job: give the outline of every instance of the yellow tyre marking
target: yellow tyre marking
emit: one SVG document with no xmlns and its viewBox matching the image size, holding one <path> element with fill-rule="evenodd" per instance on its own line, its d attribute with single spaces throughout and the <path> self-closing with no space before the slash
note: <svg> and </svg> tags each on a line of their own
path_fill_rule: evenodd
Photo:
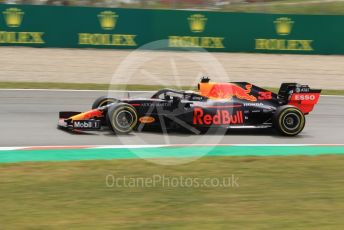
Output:
<svg viewBox="0 0 344 230">
<path fill-rule="evenodd" d="M 106 102 L 112 102 L 116 101 L 112 99 L 107 99 L 103 101 L 99 104 L 98 108 L 99 107 L 103 107 L 101 106 L 105 105 Z"/>
</svg>

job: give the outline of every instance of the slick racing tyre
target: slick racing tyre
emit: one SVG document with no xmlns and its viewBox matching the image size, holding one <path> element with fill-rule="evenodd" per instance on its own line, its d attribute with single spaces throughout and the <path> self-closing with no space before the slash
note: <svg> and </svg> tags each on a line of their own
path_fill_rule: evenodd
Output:
<svg viewBox="0 0 344 230">
<path fill-rule="evenodd" d="M 134 107 L 128 104 L 124 103 L 118 103 L 120 104 L 115 104 L 109 108 L 107 115 L 107 122 L 110 128 L 117 134 L 127 134 L 131 132 L 136 126 L 138 121 L 138 116 L 136 111 Z"/>
<path fill-rule="evenodd" d="M 106 96 L 102 96 L 98 98 L 97 98 L 92 105 L 92 109 L 94 109 L 110 104 L 118 101 L 118 100 L 114 98 L 110 98 Z"/>
<path fill-rule="evenodd" d="M 289 105 L 284 105 L 286 106 L 282 106 L 277 109 L 274 115 L 274 124 L 275 128 L 279 131 L 280 134 L 287 136 L 294 136 L 298 134 L 304 129 L 305 123 L 305 117 L 301 110 L 293 106 Z"/>
</svg>

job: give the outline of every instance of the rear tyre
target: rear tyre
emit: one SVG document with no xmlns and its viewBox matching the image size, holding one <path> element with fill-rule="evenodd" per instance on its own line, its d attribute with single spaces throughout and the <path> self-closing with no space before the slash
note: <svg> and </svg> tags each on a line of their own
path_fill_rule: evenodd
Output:
<svg viewBox="0 0 344 230">
<path fill-rule="evenodd" d="M 113 131 L 114 133 L 119 134 L 127 134 L 131 132 L 136 126 L 138 121 L 138 116 L 136 111 L 134 107 L 128 104 L 124 103 L 120 103 L 110 107 L 107 113 L 107 122 L 109 126 Z"/>
<path fill-rule="evenodd" d="M 92 105 L 92 109 L 95 109 L 112 103 L 117 102 L 118 102 L 118 100 L 114 98 L 110 98 L 106 96 L 102 96 L 98 98 L 97 98 Z"/>
<path fill-rule="evenodd" d="M 284 105 L 286 106 L 282 106 L 277 109 L 274 115 L 274 125 L 278 132 L 283 135 L 288 136 L 294 136 L 298 134 L 304 129 L 305 123 L 305 117 L 301 110 L 293 106 L 289 105 Z"/>
</svg>

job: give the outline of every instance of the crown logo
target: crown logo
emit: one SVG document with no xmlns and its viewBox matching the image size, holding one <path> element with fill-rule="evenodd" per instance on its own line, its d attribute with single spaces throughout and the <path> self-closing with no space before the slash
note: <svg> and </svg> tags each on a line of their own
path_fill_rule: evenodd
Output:
<svg viewBox="0 0 344 230">
<path fill-rule="evenodd" d="M 205 28 L 205 26 L 207 19 L 204 15 L 198 14 L 192 14 L 188 19 L 191 31 L 194 32 L 203 32 Z"/>
<path fill-rule="evenodd" d="M 3 12 L 4 17 L 7 25 L 9 27 L 19 27 L 21 25 L 24 13 L 23 11 L 17 8 L 9 8 L 4 11 Z"/>
<path fill-rule="evenodd" d="M 117 23 L 117 18 L 119 17 L 115 12 L 109 11 L 104 11 L 99 14 L 98 15 L 99 20 L 101 27 L 105 30 L 110 30 L 114 29 Z"/>
<path fill-rule="evenodd" d="M 276 28 L 276 30 L 277 34 L 282 35 L 289 35 L 291 33 L 294 22 L 290 18 L 284 17 L 280 17 L 282 18 L 279 18 L 274 21 Z"/>
</svg>

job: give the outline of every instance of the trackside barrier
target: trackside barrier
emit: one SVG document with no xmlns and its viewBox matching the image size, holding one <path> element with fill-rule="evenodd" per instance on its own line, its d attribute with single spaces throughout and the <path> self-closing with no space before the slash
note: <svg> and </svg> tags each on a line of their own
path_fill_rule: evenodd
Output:
<svg viewBox="0 0 344 230">
<path fill-rule="evenodd" d="M 164 40 L 166 48 L 176 50 L 185 48 L 198 50 L 199 46 L 209 51 L 235 52 L 280 53 L 305 54 L 344 54 L 344 16 L 316 15 L 302 15 L 239 13 L 169 10 L 156 10 L 109 8 L 72 7 L 58 6 L 8 5 L 0 4 L 0 46 L 20 46 L 43 47 L 78 48 L 134 49 L 153 41 Z"/>
</svg>

